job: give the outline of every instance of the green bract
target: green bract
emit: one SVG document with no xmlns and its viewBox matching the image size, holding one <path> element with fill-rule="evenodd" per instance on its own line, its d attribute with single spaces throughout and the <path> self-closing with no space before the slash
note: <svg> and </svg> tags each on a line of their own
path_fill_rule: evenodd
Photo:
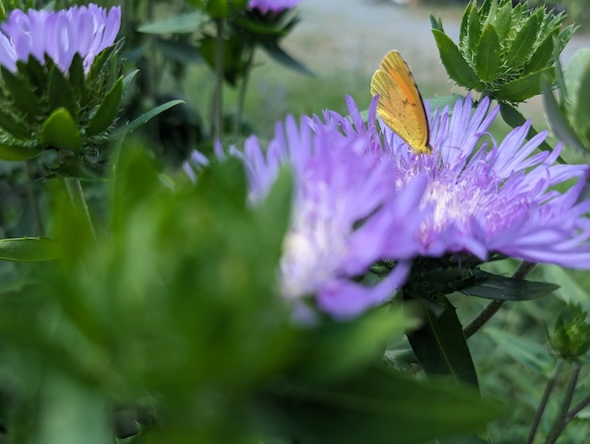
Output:
<svg viewBox="0 0 590 444">
<path fill-rule="evenodd" d="M 114 127 L 127 84 L 122 75 L 122 65 L 118 60 L 119 44 L 105 50 L 96 57 L 89 71 L 85 75 L 82 58 L 76 54 L 66 75 L 48 58 L 43 66 L 32 55 L 27 63 L 17 62 L 18 71 L 14 74 L 2 66 L 0 88 L 0 160 L 24 160 L 35 157 L 48 149 L 58 152 L 52 168 L 64 174 L 69 174 L 67 165 L 78 164 L 78 175 L 87 175 L 92 171 L 97 172 L 103 160 L 98 155 L 101 146 L 106 144 Z"/>
<path fill-rule="evenodd" d="M 530 9 L 526 2 L 513 7 L 511 0 L 485 0 L 480 8 L 473 0 L 467 7 L 462 18 L 458 47 L 444 31 L 441 20 L 435 20 L 431 17 L 432 29 L 440 54 L 441 60 L 451 78 L 461 86 L 488 94 L 501 101 L 515 103 L 525 101 L 541 92 L 541 79 L 546 76 L 552 81 L 554 77 L 553 65 L 575 30 L 572 25 L 560 30 L 565 17 L 563 13 L 556 15 L 541 8 Z"/>
</svg>

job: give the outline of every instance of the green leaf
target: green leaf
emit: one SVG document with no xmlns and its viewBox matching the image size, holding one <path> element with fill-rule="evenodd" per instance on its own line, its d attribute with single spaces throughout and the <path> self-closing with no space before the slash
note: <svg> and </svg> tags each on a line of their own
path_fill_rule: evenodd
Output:
<svg viewBox="0 0 590 444">
<path fill-rule="evenodd" d="M 18 139 L 22 139 L 24 140 L 29 139 L 32 135 L 30 131 L 23 125 L 15 120 L 10 114 L 6 113 L 0 109 L 0 127 L 5 131 L 11 134 Z"/>
<path fill-rule="evenodd" d="M 493 24 L 488 24 L 485 28 L 481 36 L 476 54 L 476 70 L 479 77 L 485 81 L 491 81 L 497 77 L 500 67 L 500 48 L 499 39 Z"/>
<path fill-rule="evenodd" d="M 49 112 L 51 112 L 58 108 L 62 107 L 66 108 L 75 121 L 76 119 L 77 121 L 78 109 L 73 89 L 70 83 L 59 69 L 56 65 L 50 73 L 49 84 Z"/>
<path fill-rule="evenodd" d="M 529 300 L 548 295 L 559 288 L 557 285 L 543 282 L 538 282 L 512 278 L 485 272 L 481 270 L 477 270 L 475 276 L 478 281 L 477 285 L 459 290 L 463 293 L 469 296 L 474 296 L 489 299 L 505 301 L 518 301 Z"/>
<path fill-rule="evenodd" d="M 448 106 L 450 115 L 452 115 L 453 108 L 457 101 L 465 99 L 465 96 L 457 94 L 454 94 L 450 96 L 428 98 L 427 101 L 432 112 L 438 108 L 443 109 Z"/>
<path fill-rule="evenodd" d="M 46 120 L 43 125 L 41 132 L 41 141 L 43 145 L 60 149 L 65 149 L 78 152 L 81 148 L 81 139 L 80 132 L 77 125 L 69 113 L 68 110 L 62 107 L 55 110 Z"/>
<path fill-rule="evenodd" d="M 152 34 L 174 34 L 191 33 L 199 29 L 208 21 L 208 17 L 204 15 L 199 11 L 195 11 L 193 12 L 161 20 L 140 26 L 137 30 L 138 32 Z"/>
<path fill-rule="evenodd" d="M 31 88 L 26 81 L 12 74 L 12 73 L 2 66 L 0 69 L 4 83 L 16 107 L 23 112 L 35 116 L 39 110 L 39 100 L 31 90 Z"/>
<path fill-rule="evenodd" d="M 524 74 L 526 74 L 540 70 L 547 66 L 553 54 L 554 45 L 553 43 L 557 32 L 554 32 L 549 34 L 537 48 L 531 57 L 524 69 Z"/>
<path fill-rule="evenodd" d="M 21 238 L 0 239 L 0 260 L 25 262 L 40 261 L 56 260 L 59 256 L 59 251 L 56 240 L 44 237 L 25 237 Z"/>
<path fill-rule="evenodd" d="M 423 323 L 421 327 L 407 334 L 408 339 L 420 363 L 427 374 L 432 375 L 451 376 L 457 384 L 466 383 L 478 387 L 477 376 L 461 325 L 456 313 L 455 308 L 445 297 L 441 297 L 439 302 L 443 312 L 437 315 L 427 303 L 421 300 L 416 301 L 421 307 Z"/>
<path fill-rule="evenodd" d="M 108 138 L 109 141 L 113 141 L 117 140 L 136 129 L 147 122 L 152 118 L 172 107 L 186 102 L 180 100 L 174 100 L 165 103 L 157 107 L 146 113 L 129 123 L 117 129 L 110 134 Z"/>
<path fill-rule="evenodd" d="M 286 53 L 283 49 L 279 47 L 277 43 L 273 41 L 267 42 L 262 46 L 270 56 L 276 61 L 286 67 L 294 71 L 310 76 L 314 76 L 313 72 L 309 70 L 309 69 Z"/>
<path fill-rule="evenodd" d="M 506 38 L 510 29 L 512 12 L 513 8 L 511 2 L 506 2 L 499 10 L 495 18 L 494 25 L 499 38 L 499 42 L 503 42 Z"/>
<path fill-rule="evenodd" d="M 37 156 L 43 152 L 43 148 L 32 148 L 24 146 L 14 145 L 10 145 L 0 144 L 0 160 L 9 161 L 22 161 L 31 159 Z"/>
<path fill-rule="evenodd" d="M 482 89 L 482 85 L 479 79 L 472 69 L 463 58 L 454 42 L 445 34 L 436 30 L 432 30 L 438 47 L 441 60 L 449 76 L 461 86 L 471 89 Z"/>
<path fill-rule="evenodd" d="M 572 128 L 570 124 L 562 112 L 553 94 L 549 81 L 543 81 L 543 101 L 546 114 L 553 132 L 558 139 L 567 145 L 585 152 L 590 149 L 590 147 L 586 147 Z"/>
<path fill-rule="evenodd" d="M 530 56 L 532 43 L 535 42 L 538 30 L 538 15 L 533 13 L 521 28 L 512 42 L 509 50 L 506 56 L 506 62 L 509 67 L 516 68 Z"/>
<path fill-rule="evenodd" d="M 444 32 L 442 22 L 442 18 L 441 20 L 440 16 L 438 20 L 434 18 L 435 17 L 431 14 L 429 14 L 430 21 L 432 29 L 435 29 Z"/>
<path fill-rule="evenodd" d="M 553 67 L 548 67 L 540 71 L 534 72 L 502 85 L 496 92 L 498 99 L 514 103 L 524 101 L 536 95 L 540 94 L 541 90 L 540 80 L 546 75 L 553 75 Z"/>
<path fill-rule="evenodd" d="M 68 78 L 71 86 L 74 90 L 80 94 L 84 94 L 86 90 L 86 77 L 83 65 L 83 61 L 80 55 L 76 53 L 73 58 L 72 62 L 68 71 Z"/>
<path fill-rule="evenodd" d="M 131 83 L 140 70 L 137 69 L 126 75 L 123 81 L 123 95 L 124 97 Z"/>
<path fill-rule="evenodd" d="M 489 335 L 497 344 L 499 348 L 507 353 L 524 366 L 543 375 L 550 375 L 555 365 L 555 359 L 545 346 L 533 341 L 507 333 L 493 327 L 485 326 L 482 331 Z"/>
<path fill-rule="evenodd" d="M 488 401 L 482 401 L 475 391 L 436 381 L 430 382 L 418 381 L 391 370 L 379 367 L 373 367 L 342 383 L 325 386 L 284 383 L 276 383 L 266 389 L 255 405 L 255 411 L 264 419 L 272 434 L 291 437 L 291 442 L 310 444 L 356 444 L 360 443 L 383 444 L 411 444 L 431 442 L 436 439 L 462 435 L 480 429 L 500 412 L 498 406 Z"/>
<path fill-rule="evenodd" d="M 91 119 L 87 128 L 86 133 L 89 137 L 95 135 L 107 130 L 114 122 L 119 112 L 120 105 L 123 97 L 124 80 L 121 76 L 105 96 L 96 113 Z"/>
<path fill-rule="evenodd" d="M 469 21 L 472 10 L 476 8 L 473 2 L 469 2 L 463 14 L 460 27 L 460 34 L 459 38 L 460 46 L 466 45 L 467 43 L 465 39 L 467 38 L 469 26 Z M 442 30 L 437 26 L 437 24 L 432 15 L 430 15 L 431 21 L 431 25 L 432 29 Z"/>
<path fill-rule="evenodd" d="M 477 47 L 481 37 L 482 27 L 480 21 L 480 17 L 478 11 L 476 7 L 472 7 L 468 19 L 469 20 L 468 25 L 466 47 L 472 53 L 476 53 Z"/>
</svg>

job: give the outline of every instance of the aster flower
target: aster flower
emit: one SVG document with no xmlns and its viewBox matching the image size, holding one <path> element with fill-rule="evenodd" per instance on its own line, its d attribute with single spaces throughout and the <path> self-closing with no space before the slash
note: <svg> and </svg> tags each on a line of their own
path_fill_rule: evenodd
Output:
<svg viewBox="0 0 590 444">
<path fill-rule="evenodd" d="M 256 9 L 264 14 L 268 12 L 278 13 L 288 9 L 291 9 L 298 5 L 302 0 L 250 0 L 248 4 L 248 9 Z"/>
<path fill-rule="evenodd" d="M 67 73 L 76 52 L 83 58 L 85 72 L 89 70 L 95 57 L 103 50 L 113 45 L 120 27 L 121 11 L 120 7 L 114 7 L 108 10 L 93 4 L 87 6 L 75 6 L 71 8 L 54 12 L 40 11 L 30 9 L 26 13 L 18 9 L 12 11 L 5 22 L 0 27 L 0 64 L 14 74 L 17 70 L 16 61 L 27 62 L 31 55 L 41 63 L 45 65 L 45 55 L 49 56 L 56 64 L 62 72 Z"/>
<path fill-rule="evenodd" d="M 291 228 L 286 235 L 280 267 L 281 292 L 286 298 L 295 302 L 299 315 L 306 312 L 306 305 L 301 302 L 304 297 L 315 296 L 316 307 L 335 318 L 350 318 L 386 301 L 403 285 L 409 270 L 409 259 L 417 254 L 417 242 L 412 235 L 421 220 L 422 212 L 416 210 L 423 194 L 425 180 L 408 181 L 406 188 L 396 190 L 393 158 L 383 155 L 375 125 L 366 127 L 354 102 L 349 98 L 348 105 L 354 123 L 340 116 L 338 123 L 309 117 L 299 124 L 291 117 L 276 126 L 275 135 L 267 150 L 263 150 L 256 136 L 247 139 L 243 153 L 234 148 L 229 153 L 241 158 L 245 164 L 250 190 L 250 199 L 253 204 L 263 200 L 276 179 L 281 166 L 290 165 L 293 171 L 295 186 Z M 382 259 L 400 261 L 391 273 L 376 285 L 370 286 L 357 283 L 354 279 L 367 272 L 372 264 Z M 374 100 L 370 111 L 374 122 L 376 104 Z M 203 158 L 196 157 L 197 165 L 203 165 Z"/>
<path fill-rule="evenodd" d="M 395 161 L 393 175 L 397 177 L 396 188 L 402 189 L 417 177 L 425 177 L 429 183 L 421 204 L 429 212 L 416 234 L 422 256 L 439 257 L 447 253 L 468 252 L 485 262 L 491 251 L 533 262 L 550 263 L 572 268 L 590 268 L 590 220 L 585 216 L 590 209 L 590 200 L 582 199 L 588 167 L 584 165 L 568 165 L 554 164 L 562 148 L 559 144 L 552 152 L 544 151 L 533 154 L 546 137 L 548 132 L 539 133 L 529 141 L 525 139 L 530 127 L 530 122 L 514 130 L 499 144 L 486 132 L 498 113 L 499 106 L 488 112 L 490 99 L 484 98 L 472 115 L 472 102 L 469 95 L 465 100 L 456 102 L 451 116 L 448 109 L 436 111 L 431 119 L 431 144 L 434 148 L 432 155 L 414 155 L 403 140 L 385 126 L 383 131 L 386 151 Z M 576 184 L 563 194 L 554 188 L 573 179 L 578 180 Z"/>
</svg>

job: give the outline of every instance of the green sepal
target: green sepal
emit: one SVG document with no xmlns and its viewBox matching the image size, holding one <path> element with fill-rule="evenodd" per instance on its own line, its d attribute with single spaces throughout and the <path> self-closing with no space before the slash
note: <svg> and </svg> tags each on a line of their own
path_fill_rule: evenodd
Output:
<svg viewBox="0 0 590 444">
<path fill-rule="evenodd" d="M 467 345 L 462 326 L 457 316 L 455 307 L 442 295 L 438 300 L 436 314 L 429 302 L 419 299 L 414 300 L 420 308 L 423 322 L 422 327 L 407 333 L 408 339 L 417 357 L 425 372 L 429 375 L 450 376 L 457 384 L 466 383 L 478 388 L 478 379 L 469 349 Z"/>
<path fill-rule="evenodd" d="M 432 14 L 429 14 L 430 21 L 432 29 L 434 29 L 444 32 L 442 21 L 441 17 L 439 16 L 438 20 L 437 18 L 436 20 Z"/>
<path fill-rule="evenodd" d="M 160 20 L 140 26 L 137 31 L 141 33 L 156 34 L 174 34 L 191 33 L 201 28 L 209 19 L 199 11 L 194 11 L 189 13 Z"/>
<path fill-rule="evenodd" d="M 460 26 L 460 33 L 459 40 L 461 47 L 466 43 L 466 39 L 468 34 L 469 26 L 469 19 L 472 11 L 475 7 L 473 2 L 469 2 L 463 14 Z M 433 18 L 431 14 L 431 21 L 432 29 L 438 29 L 432 22 Z"/>
<path fill-rule="evenodd" d="M 475 64 L 477 73 L 482 80 L 487 81 L 491 81 L 497 77 L 500 67 L 500 49 L 499 38 L 493 25 L 492 24 L 488 24 L 481 35 L 476 54 L 476 62 Z"/>
<path fill-rule="evenodd" d="M 108 138 L 109 141 L 115 141 L 136 129 L 140 126 L 148 122 L 152 118 L 172 107 L 186 102 L 182 100 L 174 100 L 165 103 L 153 109 L 146 113 L 129 123 L 117 129 L 110 134 Z"/>
<path fill-rule="evenodd" d="M 554 40 L 557 34 L 557 31 L 554 31 L 547 36 L 536 49 L 532 55 L 529 61 L 526 65 L 524 69 L 523 73 L 526 74 L 540 70 L 547 66 L 553 54 L 554 46 Z"/>
<path fill-rule="evenodd" d="M 47 69 L 31 54 L 27 62 L 17 61 L 17 68 L 20 73 L 25 73 L 28 80 L 37 92 L 36 96 L 41 97 L 46 92 L 47 84 Z M 55 65 L 52 61 L 50 63 L 46 63 L 46 65 Z"/>
<path fill-rule="evenodd" d="M 124 78 L 120 77 L 115 83 L 109 92 L 105 96 L 97 111 L 91 119 L 88 125 L 86 132 L 86 136 L 93 136 L 107 130 L 114 122 L 120 110 L 120 106 L 123 96 L 123 88 Z"/>
<path fill-rule="evenodd" d="M 41 141 L 43 145 L 50 147 L 69 150 L 77 152 L 81 150 L 81 137 L 80 132 L 76 123 L 66 108 L 62 107 L 55 110 L 46 120 L 43 125 L 41 132 Z"/>
<path fill-rule="evenodd" d="M 450 37 L 438 30 L 431 30 L 434 36 L 438 47 L 441 60 L 449 76 L 459 85 L 471 89 L 481 89 L 482 85 L 478 77 L 462 56 L 459 50 Z"/>
<path fill-rule="evenodd" d="M 58 108 L 62 107 L 66 108 L 74 120 L 77 120 L 78 111 L 73 89 L 70 83 L 56 65 L 52 70 L 49 76 L 49 112 L 51 112 Z"/>
<path fill-rule="evenodd" d="M 529 300 L 548 295 L 560 287 L 555 284 L 517 279 L 485 272 L 481 270 L 476 270 L 474 276 L 478 283 L 476 285 L 459 290 L 466 295 L 489 299 L 505 301 L 520 301 Z"/>
<path fill-rule="evenodd" d="M 59 249 L 56 241 L 52 239 L 44 237 L 25 237 L 23 238 L 18 238 L 0 239 L 0 260 L 10 261 L 27 262 L 45 261 L 52 260 L 59 258 Z"/>
<path fill-rule="evenodd" d="M 465 47 L 467 47 L 470 52 L 475 53 L 477 52 L 477 46 L 481 38 L 482 28 L 477 8 L 473 7 L 470 12 L 468 19 L 467 39 Z"/>
<path fill-rule="evenodd" d="M 551 76 L 553 73 L 553 67 L 546 67 L 546 68 L 519 78 L 504 84 L 496 92 L 498 98 L 513 103 L 524 101 L 536 95 L 540 94 L 541 90 L 540 82 L 543 77 L 547 75 Z"/>
<path fill-rule="evenodd" d="M 0 109 L 0 126 L 2 129 L 16 138 L 25 140 L 30 139 L 32 135 L 30 130 L 16 120 L 9 114 Z"/>
<path fill-rule="evenodd" d="M 506 2 L 498 11 L 494 22 L 494 26 L 496 30 L 500 42 L 503 42 L 506 38 L 510 29 L 511 21 L 511 17 L 513 8 L 511 2 Z"/>
<path fill-rule="evenodd" d="M 81 95 L 86 92 L 86 76 L 84 70 L 83 61 L 80 55 L 76 53 L 73 58 L 72 62 L 68 71 L 68 79 L 70 84 L 74 91 Z"/>
<path fill-rule="evenodd" d="M 43 152 L 43 148 L 32 148 L 24 146 L 0 144 L 0 160 L 9 161 L 23 161 L 31 159 L 37 156 Z"/>
<path fill-rule="evenodd" d="M 39 100 L 33 92 L 31 87 L 25 79 L 21 78 L 17 75 L 14 75 L 3 66 L 0 69 L 5 87 L 13 101 L 16 108 L 25 113 L 34 116 L 39 112 Z"/>
<path fill-rule="evenodd" d="M 136 69 L 123 78 L 123 97 L 124 97 L 133 80 L 140 70 Z"/>
<path fill-rule="evenodd" d="M 514 39 L 506 56 L 506 63 L 510 66 L 515 67 L 520 65 L 530 56 L 532 43 L 535 42 L 538 31 L 538 13 L 531 15 L 519 31 Z"/>
</svg>

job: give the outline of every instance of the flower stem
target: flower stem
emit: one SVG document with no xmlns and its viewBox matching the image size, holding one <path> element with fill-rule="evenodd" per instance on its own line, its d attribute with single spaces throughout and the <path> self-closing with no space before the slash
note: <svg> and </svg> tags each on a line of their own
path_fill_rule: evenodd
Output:
<svg viewBox="0 0 590 444">
<path fill-rule="evenodd" d="M 560 372 L 563 365 L 563 360 L 558 360 L 551 377 L 548 381 L 546 385 L 539 405 L 536 411 L 529 433 L 526 444 L 533 444 L 534 439 L 543 414 L 547 404 L 549 397 L 555 386 Z"/>
<path fill-rule="evenodd" d="M 223 93 L 224 71 L 224 38 L 223 40 L 224 24 L 223 19 L 216 19 L 215 21 L 217 30 L 215 52 L 215 64 L 216 80 L 214 102 L 214 116 L 213 129 L 214 139 L 222 143 L 223 111 Z"/>
<path fill-rule="evenodd" d="M 96 239 L 96 235 L 86 201 L 82 187 L 79 179 L 66 177 L 64 179 L 67 191 L 71 204 L 75 211 L 79 213 L 93 239 Z"/>
<path fill-rule="evenodd" d="M 470 337 L 478 331 L 495 315 L 505 302 L 504 300 L 493 300 L 468 324 L 463 331 L 466 339 Z M 523 279 L 532 271 L 536 264 L 527 262 L 522 262 L 512 276 L 513 279 Z"/>
<path fill-rule="evenodd" d="M 249 52 L 245 67 L 244 74 L 240 87 L 238 101 L 238 106 L 235 117 L 234 123 L 233 134 L 234 138 L 237 138 L 240 132 L 241 125 L 242 121 L 242 116 L 244 105 L 247 86 L 249 80 L 249 76 L 252 66 L 254 53 L 254 49 L 253 47 L 249 49 Z"/>
<path fill-rule="evenodd" d="M 40 211 L 38 201 L 35 195 L 32 185 L 33 178 L 32 177 L 31 170 L 29 165 L 29 161 L 25 161 L 23 164 L 24 171 L 26 175 L 28 180 L 26 193 L 29 204 L 31 208 L 37 229 L 38 235 L 43 237 L 44 233 L 44 227 L 43 222 L 40 215 Z"/>
<path fill-rule="evenodd" d="M 567 424 L 566 420 L 569 407 L 571 403 L 581 368 L 580 364 L 574 363 L 572 371 L 568 383 L 560 411 L 555 421 L 551 431 L 546 441 L 546 444 L 554 444 L 563 430 L 564 430 Z"/>
<path fill-rule="evenodd" d="M 588 395 L 577 404 L 567 413 L 565 421 L 568 423 L 583 409 L 587 406 L 590 405 L 590 395 Z"/>
</svg>

